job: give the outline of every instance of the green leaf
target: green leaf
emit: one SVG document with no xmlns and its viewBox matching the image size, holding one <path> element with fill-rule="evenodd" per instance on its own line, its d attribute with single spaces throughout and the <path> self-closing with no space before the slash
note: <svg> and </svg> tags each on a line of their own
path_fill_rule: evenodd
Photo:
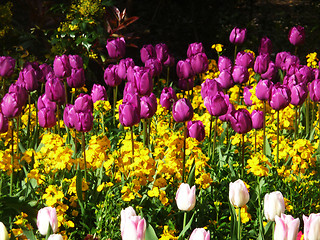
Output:
<svg viewBox="0 0 320 240">
<path fill-rule="evenodd" d="M 265 141 L 266 146 L 265 144 L 266 152 L 266 156 L 271 156 L 272 151 L 271 150 L 271 149 L 267 136 L 264 137 L 266 138 Z"/>
<path fill-rule="evenodd" d="M 148 224 L 146 230 L 145 235 L 145 239 L 148 240 L 158 240 L 158 238 L 152 226 L 150 225 L 152 224 Z"/>
<path fill-rule="evenodd" d="M 22 228 L 23 232 L 23 234 L 28 238 L 26 239 L 33 240 L 37 240 L 36 236 L 34 235 L 33 231 L 30 230 L 25 228 Z"/>
<path fill-rule="evenodd" d="M 80 169 L 78 171 L 77 169 L 76 185 L 76 190 L 78 198 L 80 202 L 83 202 L 82 193 L 82 173 Z"/>
<path fill-rule="evenodd" d="M 189 174 L 187 184 L 188 182 L 189 186 L 193 186 L 195 181 L 195 161 L 194 159 L 191 167 L 191 170 Z"/>
<path fill-rule="evenodd" d="M 179 235 L 178 239 L 181 240 L 182 240 L 182 238 L 185 234 L 188 229 L 190 228 L 194 218 L 195 214 L 195 212 L 194 212 L 188 223 L 183 229 Z"/>
</svg>

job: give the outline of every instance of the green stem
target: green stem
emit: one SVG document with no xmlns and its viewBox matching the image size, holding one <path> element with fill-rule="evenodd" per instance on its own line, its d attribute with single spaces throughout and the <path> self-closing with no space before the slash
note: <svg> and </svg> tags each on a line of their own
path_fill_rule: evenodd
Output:
<svg viewBox="0 0 320 240">
<path fill-rule="evenodd" d="M 9 196 L 13 196 L 12 191 L 13 193 L 13 180 L 14 164 L 14 119 L 12 119 L 12 127 L 11 132 L 12 136 L 11 143 L 11 165 L 12 169 L 11 167 L 10 181 L 10 185 Z"/>
<path fill-rule="evenodd" d="M 309 96 L 308 96 L 305 102 L 306 106 L 306 132 L 308 136 L 309 134 Z"/>
<path fill-rule="evenodd" d="M 241 207 L 238 207 L 238 240 L 241 240 Z"/>
<path fill-rule="evenodd" d="M 58 134 L 60 137 L 60 108 L 58 104 L 57 107 L 57 118 L 58 130 Z"/>
<path fill-rule="evenodd" d="M 184 211 L 183 225 L 183 230 L 185 228 L 187 220 L 187 213 L 188 212 Z M 183 233 L 182 239 L 184 239 L 184 235 Z"/>
<path fill-rule="evenodd" d="M 151 128 L 151 118 L 147 119 L 147 126 L 148 124 L 147 129 L 148 127 L 147 136 L 147 146 L 150 147 L 150 142 Z"/>
<path fill-rule="evenodd" d="M 242 179 L 244 175 L 245 163 L 245 147 L 244 134 L 242 134 L 242 166 L 241 173 L 241 177 Z"/>
<path fill-rule="evenodd" d="M 169 77 L 170 71 L 170 67 L 167 67 L 167 78 L 166 85 L 168 88 L 169 84 Z"/>
<path fill-rule="evenodd" d="M 209 138 L 209 144 L 208 155 L 210 160 L 211 158 L 211 153 L 212 139 L 211 140 L 212 134 L 212 129 L 213 121 L 213 117 L 211 114 L 210 123 Z"/>
<path fill-rule="evenodd" d="M 264 232 L 263 221 L 261 211 L 261 189 L 259 176 L 258 178 L 257 176 L 258 180 L 257 179 L 258 187 L 258 197 L 257 195 L 258 199 L 258 206 L 259 222 L 259 230 L 261 238 L 261 240 L 264 240 Z"/>
<path fill-rule="evenodd" d="M 113 87 L 113 122 L 115 126 L 115 113 L 117 98 L 118 87 L 117 85 L 114 89 Z"/>
<path fill-rule="evenodd" d="M 148 147 L 147 144 L 147 119 L 143 119 L 143 143 L 144 147 Z"/>
<path fill-rule="evenodd" d="M 29 107 L 28 111 L 28 115 L 27 130 L 27 136 L 29 139 L 30 135 L 30 131 L 31 117 L 31 96 L 29 92 L 28 93 L 28 109 Z M 28 143 L 28 147 L 29 145 L 31 141 Z"/>
<path fill-rule="evenodd" d="M 256 155 L 257 143 L 257 131 L 256 128 L 254 132 L 255 146 L 254 152 Z"/>
<path fill-rule="evenodd" d="M 235 63 L 237 52 L 237 45 L 235 45 L 234 54 L 234 63 Z"/>
<path fill-rule="evenodd" d="M 130 127 L 131 131 L 131 135 L 132 149 L 132 162 L 133 164 L 134 154 L 134 143 L 133 130 L 133 126 Z"/>
<path fill-rule="evenodd" d="M 186 155 L 186 146 L 187 130 L 187 126 L 185 121 L 184 123 L 184 135 L 183 150 L 183 165 L 182 180 L 182 184 L 184 181 L 185 175 L 185 171 Z"/>
<path fill-rule="evenodd" d="M 215 120 L 215 125 L 214 134 L 214 138 L 213 143 L 212 150 L 213 160 L 215 156 L 215 149 L 216 143 L 217 129 L 217 122 L 218 118 L 216 115 Z"/>
<path fill-rule="evenodd" d="M 263 106 L 263 154 L 266 155 L 266 102 L 264 99 Z"/>
<path fill-rule="evenodd" d="M 294 130 L 294 140 L 296 140 L 297 134 L 297 107 L 295 107 L 295 115 Z"/>
<path fill-rule="evenodd" d="M 68 103 L 68 95 L 67 86 L 67 82 L 65 78 L 63 82 L 64 82 L 65 97 L 65 107 Z"/>
<path fill-rule="evenodd" d="M 279 109 L 277 112 L 277 159 L 276 166 L 278 169 L 279 161 Z"/>
<path fill-rule="evenodd" d="M 103 134 L 105 137 L 105 129 L 104 118 L 104 114 L 102 113 L 100 113 L 101 117 L 102 125 Z"/>
<path fill-rule="evenodd" d="M 84 176 L 86 182 L 87 180 L 87 170 L 86 157 L 85 148 L 86 144 L 85 139 L 85 132 L 81 132 L 82 136 L 82 150 L 84 162 Z"/>
</svg>

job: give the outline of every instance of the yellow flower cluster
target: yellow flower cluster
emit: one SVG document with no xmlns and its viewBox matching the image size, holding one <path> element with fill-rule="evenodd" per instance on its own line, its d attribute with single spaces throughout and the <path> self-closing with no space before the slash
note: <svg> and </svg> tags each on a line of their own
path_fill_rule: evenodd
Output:
<svg viewBox="0 0 320 240">
<path fill-rule="evenodd" d="M 250 172 L 254 174 L 256 176 L 268 176 L 269 170 L 269 169 L 272 165 L 269 162 L 267 157 L 263 154 L 259 152 L 254 155 L 252 155 L 250 159 L 247 160 L 247 164 L 246 168 L 248 168 L 247 172 L 250 173 Z M 269 168 L 267 167 L 268 165 L 269 167 Z"/>
<path fill-rule="evenodd" d="M 179 238 L 175 236 L 176 230 L 171 230 L 170 231 L 169 226 L 165 225 L 163 228 L 163 232 L 160 238 L 158 239 L 161 240 L 175 240 Z"/>
<path fill-rule="evenodd" d="M 317 53 L 315 52 L 311 53 L 310 53 L 306 56 L 307 62 L 307 66 L 310 67 L 315 68 L 319 68 L 318 61 L 319 63 L 319 59 L 317 57 Z"/>
</svg>

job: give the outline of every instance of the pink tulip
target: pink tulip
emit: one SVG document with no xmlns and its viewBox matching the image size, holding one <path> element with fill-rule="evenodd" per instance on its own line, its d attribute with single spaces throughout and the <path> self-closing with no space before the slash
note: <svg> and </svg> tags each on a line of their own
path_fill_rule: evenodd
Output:
<svg viewBox="0 0 320 240">
<path fill-rule="evenodd" d="M 195 186 L 193 186 L 190 188 L 189 184 L 185 183 L 182 183 L 177 191 L 175 199 L 179 210 L 184 211 L 190 211 L 194 208 L 196 201 L 196 190 Z"/>
<path fill-rule="evenodd" d="M 210 232 L 208 229 L 207 231 L 203 228 L 197 228 L 195 229 L 194 229 L 189 239 L 190 240 L 210 240 Z"/>
<path fill-rule="evenodd" d="M 55 233 L 56 233 L 58 229 L 58 223 L 56 209 L 51 207 L 44 207 L 38 211 L 37 218 L 37 226 L 39 231 L 41 235 L 46 235 L 49 229 L 49 223 L 54 234 Z"/>
<path fill-rule="evenodd" d="M 320 213 L 315 214 L 313 213 L 308 216 L 310 217 L 303 215 L 304 227 L 304 239 L 307 240 L 318 240 L 320 235 Z"/>
<path fill-rule="evenodd" d="M 246 205 L 250 198 L 250 196 L 247 188 L 243 181 L 240 179 L 238 179 L 238 180 L 229 184 L 229 199 L 232 205 L 236 206 L 241 208 L 242 207 Z"/>
<path fill-rule="evenodd" d="M 291 215 L 289 215 L 281 214 L 281 217 L 275 216 L 275 222 L 276 224 L 274 232 L 274 240 L 284 240 L 282 239 L 289 240 L 296 240 L 298 234 L 300 222 L 299 218 L 294 219 Z"/>
<path fill-rule="evenodd" d="M 122 239 L 123 240 L 143 240 L 145 239 L 146 223 L 145 219 L 140 216 L 131 216 L 127 218 L 122 232 L 121 231 Z"/>
<path fill-rule="evenodd" d="M 281 216 L 282 212 L 283 214 L 285 210 L 285 204 L 283 196 L 281 192 L 277 191 L 269 193 L 267 193 L 264 198 L 264 214 L 267 220 L 270 221 L 275 221 L 275 216 Z"/>
</svg>

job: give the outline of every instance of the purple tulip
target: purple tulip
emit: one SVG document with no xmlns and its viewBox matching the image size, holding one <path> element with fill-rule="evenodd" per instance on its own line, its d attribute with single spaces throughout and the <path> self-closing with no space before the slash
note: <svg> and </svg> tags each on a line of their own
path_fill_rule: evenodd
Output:
<svg viewBox="0 0 320 240">
<path fill-rule="evenodd" d="M 145 63 L 145 67 L 149 68 L 151 73 L 152 77 L 159 76 L 161 74 L 162 70 L 162 63 L 157 59 L 148 59 Z"/>
<path fill-rule="evenodd" d="M 15 63 L 16 63 L 15 59 L 9 56 L 1 56 L 0 59 L 0 76 L 5 77 L 9 77 L 13 74 L 15 67 Z"/>
<path fill-rule="evenodd" d="M 114 87 L 120 85 L 122 81 L 122 80 L 118 75 L 118 65 L 116 65 L 110 64 L 105 70 L 104 74 L 104 78 L 105 82 L 108 86 Z"/>
<path fill-rule="evenodd" d="M 317 68 L 312 68 L 313 76 L 311 80 L 312 81 L 316 79 L 319 79 L 320 77 L 320 70 Z"/>
<path fill-rule="evenodd" d="M 295 74 L 299 83 L 306 83 L 306 84 L 310 82 L 314 79 L 314 73 L 311 67 L 305 66 L 307 65 L 303 65 L 301 66 L 300 66 L 296 69 Z"/>
<path fill-rule="evenodd" d="M 260 42 L 259 51 L 258 49 L 259 55 L 265 54 L 269 54 L 269 56 L 272 52 L 272 44 L 271 40 L 267 37 L 266 36 L 262 38 Z"/>
<path fill-rule="evenodd" d="M 166 67 L 170 67 L 174 66 L 175 60 L 173 56 L 174 55 L 168 54 L 168 56 L 167 60 L 162 64 Z"/>
<path fill-rule="evenodd" d="M 249 79 L 249 73 L 247 68 L 245 67 L 236 65 L 233 69 L 232 76 L 235 83 L 241 84 L 246 83 Z"/>
<path fill-rule="evenodd" d="M 39 65 L 40 70 L 41 70 L 44 77 L 45 81 L 49 79 L 47 78 L 51 78 L 54 77 L 54 72 L 52 67 L 50 67 L 52 66 L 46 63 L 42 63 L 44 64 Z"/>
<path fill-rule="evenodd" d="M 85 77 L 84 70 L 83 68 L 75 69 L 77 68 L 72 68 L 70 77 L 67 77 L 67 84 L 72 88 L 80 88 L 84 86 L 85 84 Z"/>
<path fill-rule="evenodd" d="M 190 58 L 193 56 L 198 54 L 199 53 L 204 53 L 204 48 L 202 43 L 201 42 L 199 43 L 196 42 L 194 43 L 189 44 L 187 51 L 187 57 Z"/>
<path fill-rule="evenodd" d="M 148 95 L 152 92 L 153 88 L 153 81 L 150 69 L 149 68 L 141 67 L 139 69 L 134 72 L 134 81 L 137 88 L 137 90 L 140 96 Z"/>
<path fill-rule="evenodd" d="M 17 82 L 17 84 L 21 85 L 27 90 L 30 92 L 34 91 L 34 90 L 38 89 L 38 81 L 35 68 L 30 67 L 26 67 L 28 68 L 24 68 L 20 71 L 19 76 Z"/>
<path fill-rule="evenodd" d="M 62 81 L 58 78 L 52 78 L 47 81 L 45 85 L 45 93 L 49 100 L 54 101 L 60 105 L 64 104 L 66 100 L 64 85 Z"/>
<path fill-rule="evenodd" d="M 291 101 L 289 102 L 293 105 L 298 106 L 302 105 L 306 98 L 307 98 L 308 94 L 308 89 L 306 84 L 304 83 L 300 83 L 295 85 L 294 84 L 291 88 L 290 86 L 291 97 L 290 95 Z"/>
<path fill-rule="evenodd" d="M 194 74 L 198 74 L 206 72 L 208 69 L 208 59 L 205 53 L 199 53 L 191 57 L 191 64 L 192 70 Z"/>
<path fill-rule="evenodd" d="M 228 89 L 232 87 L 233 85 L 234 87 L 234 82 L 231 72 L 228 70 L 225 70 L 221 71 L 218 78 L 216 78 L 216 81 L 220 84 L 223 89 Z"/>
<path fill-rule="evenodd" d="M 291 88 L 291 87 L 299 83 L 297 78 L 295 74 L 291 75 L 285 75 L 283 79 L 283 84 L 289 87 L 290 90 Z"/>
<path fill-rule="evenodd" d="M 101 100 L 106 101 L 107 99 L 107 94 L 106 90 L 104 86 L 98 84 L 94 84 L 91 91 L 91 96 L 93 103 L 94 103 L 99 100 Z"/>
<path fill-rule="evenodd" d="M 308 86 L 309 91 L 310 99 L 315 102 L 320 102 L 320 79 L 316 79 L 312 81 Z"/>
<path fill-rule="evenodd" d="M 25 63 L 23 68 L 29 70 L 33 69 L 35 72 L 35 78 L 36 78 L 38 82 L 40 82 L 44 83 L 45 81 L 45 77 L 41 69 L 40 70 L 40 66 L 38 62 L 28 62 L 26 63 Z"/>
<path fill-rule="evenodd" d="M 230 117 L 230 122 L 232 127 L 235 132 L 243 134 L 249 132 L 252 128 L 252 121 L 251 116 L 247 109 L 237 109 Z"/>
<path fill-rule="evenodd" d="M 206 79 L 201 85 L 201 95 L 203 100 L 208 96 L 213 96 L 217 94 L 217 92 L 219 92 L 223 90 L 220 83 L 215 79 Z"/>
<path fill-rule="evenodd" d="M 22 101 L 19 101 L 19 96 L 15 93 L 8 93 L 2 98 L 1 105 L 1 111 L 5 117 L 6 117 L 9 119 L 17 117 L 22 111 L 22 107 L 19 103 Z"/>
<path fill-rule="evenodd" d="M 126 59 L 121 59 L 118 66 L 118 71 L 117 73 L 120 79 L 121 78 L 123 80 L 127 78 L 127 71 L 130 66 L 133 67 L 135 66 L 135 64 L 132 58 L 124 58 Z"/>
<path fill-rule="evenodd" d="M 68 56 L 69 60 L 69 61 L 71 68 L 76 69 L 82 69 L 83 67 L 83 61 L 81 56 L 77 55 L 70 55 Z"/>
<path fill-rule="evenodd" d="M 226 114 L 219 116 L 219 118 L 221 121 L 228 122 L 226 121 L 230 122 L 230 117 L 234 114 L 235 110 L 235 108 L 233 104 L 231 102 L 230 104 L 229 95 L 225 94 L 227 95 L 224 95 L 225 101 L 228 107 Z"/>
<path fill-rule="evenodd" d="M 211 116 L 220 116 L 226 114 L 228 109 L 228 106 L 225 100 L 225 96 L 222 91 L 218 91 L 215 95 L 208 95 L 204 100 L 204 104 Z"/>
<path fill-rule="evenodd" d="M 255 110 L 253 110 L 251 114 L 252 122 L 252 127 L 255 129 L 262 129 L 263 127 L 264 115 L 263 111 Z"/>
<path fill-rule="evenodd" d="M 294 55 L 290 55 L 292 54 L 288 55 L 287 55 L 284 62 L 283 66 L 283 70 L 289 71 L 290 67 L 293 65 L 295 67 L 299 66 L 300 65 L 300 61 L 298 57 Z M 295 72 L 293 71 L 294 72 L 290 73 L 288 74 L 292 74 Z M 296 69 L 292 69 L 294 70 Z"/>
<path fill-rule="evenodd" d="M 168 58 L 169 51 L 167 45 L 163 43 L 158 43 L 160 44 L 155 45 L 155 50 L 157 58 L 161 63 L 164 63 Z"/>
<path fill-rule="evenodd" d="M 88 132 L 92 129 L 93 125 L 93 116 L 91 111 L 89 110 L 82 112 L 77 112 L 77 110 L 73 116 L 74 118 L 74 127 L 77 131 L 82 132 Z"/>
<path fill-rule="evenodd" d="M 50 108 L 43 108 L 38 111 L 38 117 L 39 125 L 44 128 L 50 128 L 54 126 L 55 126 L 56 122 L 56 115 L 54 110 Z"/>
<path fill-rule="evenodd" d="M 136 101 L 132 100 L 124 103 L 119 106 L 119 120 L 122 125 L 127 127 L 131 127 L 134 125 L 139 123 L 140 121 L 140 103 L 138 95 L 137 94 L 133 97 L 136 98 L 138 98 L 139 103 Z"/>
<path fill-rule="evenodd" d="M 268 80 L 260 80 L 257 85 L 255 91 L 256 91 L 256 95 L 259 100 L 265 101 L 269 100 L 271 89 L 273 85 L 273 82 L 267 79 Z"/>
<path fill-rule="evenodd" d="M 144 45 L 140 50 L 140 54 L 141 60 L 144 64 L 148 59 L 153 59 L 157 57 L 154 46 L 150 44 L 146 45 Z"/>
<path fill-rule="evenodd" d="M 247 31 L 246 29 L 242 29 L 235 27 L 231 32 L 229 38 L 229 39 L 232 44 L 239 45 L 243 44 L 244 40 L 245 42 L 246 36 L 246 31 Z"/>
<path fill-rule="evenodd" d="M 253 68 L 254 64 L 254 57 L 252 53 L 248 52 L 247 52 L 242 51 L 238 52 L 236 57 L 235 64 L 238 65 L 243 66 L 247 68 Z"/>
<path fill-rule="evenodd" d="M 221 73 L 224 70 L 229 70 L 227 71 L 231 72 L 233 66 L 232 62 L 229 58 L 224 56 L 220 56 L 218 60 L 218 68 Z"/>
<path fill-rule="evenodd" d="M 252 86 L 245 86 L 243 91 L 243 95 L 244 101 L 247 106 L 252 106 L 253 104 L 251 99 L 250 99 L 252 94 L 251 93 L 249 90 L 252 89 Z"/>
<path fill-rule="evenodd" d="M 184 122 L 189 121 L 192 119 L 193 115 L 193 108 L 190 101 L 188 99 L 184 98 L 183 98 L 173 103 L 172 112 L 173 117 L 176 122 Z"/>
<path fill-rule="evenodd" d="M 267 72 L 261 73 L 261 77 L 262 79 L 266 79 L 273 80 L 275 77 L 278 71 L 278 70 L 275 65 L 274 62 L 270 61 L 268 65 L 268 67 L 266 71 Z"/>
<path fill-rule="evenodd" d="M 131 96 L 135 94 L 138 94 L 138 92 L 137 88 L 135 84 L 135 82 L 126 82 L 123 93 L 124 99 L 126 95 L 130 94 Z"/>
<path fill-rule="evenodd" d="M 2 112 L 0 112 L 0 133 L 4 133 L 8 131 L 8 121 L 7 116 L 6 118 Z"/>
<path fill-rule="evenodd" d="M 290 90 L 287 86 L 283 85 L 280 84 L 282 83 L 276 83 L 271 89 L 270 93 L 269 104 L 274 110 L 278 111 L 288 106 L 291 100 L 290 94 L 291 96 Z"/>
<path fill-rule="evenodd" d="M 60 56 L 56 56 L 54 61 L 53 66 L 54 72 L 56 77 L 61 78 L 65 78 L 70 76 L 71 74 L 71 68 L 69 60 L 69 58 L 67 55 L 64 55 Z"/>
<path fill-rule="evenodd" d="M 261 74 L 266 72 L 267 71 L 270 60 L 270 56 L 268 54 L 265 54 L 257 56 L 254 64 L 254 71 L 257 73 Z"/>
<path fill-rule="evenodd" d="M 192 78 L 188 78 L 190 79 L 179 79 L 178 82 L 178 86 L 181 90 L 188 91 L 193 89 L 194 85 L 194 79 Z"/>
<path fill-rule="evenodd" d="M 8 90 L 8 93 L 15 93 L 17 95 L 18 99 L 17 98 L 19 106 L 24 106 L 26 103 L 28 98 L 28 94 L 27 90 L 23 86 L 16 83 L 12 83 L 14 84 L 11 84 Z"/>
<path fill-rule="evenodd" d="M 289 32 L 288 37 L 289 40 L 292 45 L 297 46 L 304 44 L 305 40 L 305 32 L 304 27 L 300 26 L 295 26 L 291 28 Z"/>
<path fill-rule="evenodd" d="M 277 53 L 275 62 L 276 66 L 277 67 L 283 70 L 285 70 L 285 66 L 286 58 L 291 55 L 289 52 L 280 52 L 278 53 Z"/>
<path fill-rule="evenodd" d="M 38 100 L 37 105 L 38 110 L 40 110 L 44 108 L 53 109 L 51 110 L 56 111 L 57 107 L 55 102 L 48 99 L 48 96 L 47 98 L 46 94 L 41 95 L 43 96 L 39 96 Z"/>
<path fill-rule="evenodd" d="M 70 128 L 74 128 L 75 117 L 76 111 L 75 113 L 74 105 L 71 104 L 67 104 L 64 110 L 63 117 L 64 122 L 67 127 Z"/>
<path fill-rule="evenodd" d="M 151 118 L 155 113 L 157 109 L 157 100 L 156 96 L 152 93 L 148 96 L 144 96 L 140 98 L 140 118 L 143 119 Z"/>
<path fill-rule="evenodd" d="M 205 131 L 204 126 L 202 122 L 203 121 L 198 120 L 196 121 L 189 121 L 187 124 L 188 133 L 188 137 L 191 137 L 196 139 L 200 142 L 201 141 L 205 138 Z"/>
<path fill-rule="evenodd" d="M 171 87 L 164 87 L 161 93 L 160 98 L 160 102 L 161 106 L 169 110 L 171 109 L 172 105 L 176 100 L 177 102 L 177 97 L 175 92 L 173 88 Z"/>
<path fill-rule="evenodd" d="M 123 37 L 120 38 L 110 39 L 107 40 L 107 42 L 106 47 L 109 55 L 111 59 L 123 58 L 125 55 L 126 45 L 125 41 Z"/>
<path fill-rule="evenodd" d="M 194 77 L 194 73 L 192 69 L 191 62 L 191 60 L 187 58 L 186 60 L 180 60 L 177 64 L 176 69 L 177 75 L 179 79 L 188 79 Z"/>
<path fill-rule="evenodd" d="M 92 99 L 90 95 L 81 93 L 75 101 L 74 103 L 74 107 L 76 112 L 84 112 L 88 111 L 93 112 L 93 103 Z"/>
<path fill-rule="evenodd" d="M 141 110 L 140 102 L 140 98 L 138 94 L 139 93 L 136 93 L 132 95 L 130 94 L 126 94 L 128 95 L 124 96 L 123 100 L 123 104 L 125 103 L 129 103 L 135 107 L 139 114 L 139 120 L 140 118 L 140 108 Z"/>
</svg>

